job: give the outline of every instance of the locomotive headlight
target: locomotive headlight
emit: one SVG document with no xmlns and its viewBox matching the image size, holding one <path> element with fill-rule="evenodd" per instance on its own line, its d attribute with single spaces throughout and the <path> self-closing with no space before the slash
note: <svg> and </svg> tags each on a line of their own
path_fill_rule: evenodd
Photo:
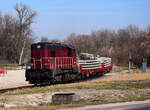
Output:
<svg viewBox="0 0 150 110">
<path fill-rule="evenodd" d="M 41 46 L 39 45 L 37 45 L 37 48 L 41 48 Z"/>
</svg>

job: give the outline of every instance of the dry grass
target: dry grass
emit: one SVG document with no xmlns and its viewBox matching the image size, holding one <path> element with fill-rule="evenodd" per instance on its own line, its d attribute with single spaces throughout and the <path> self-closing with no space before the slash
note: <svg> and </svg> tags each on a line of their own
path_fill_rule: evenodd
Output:
<svg viewBox="0 0 150 110">
<path fill-rule="evenodd" d="M 31 106 L 19 107 L 12 108 L 8 108 L 0 107 L 0 110 L 50 110 L 61 109 L 65 109 L 69 108 L 71 109 L 77 107 L 83 107 L 89 105 L 93 105 L 106 104 L 111 103 L 122 102 L 137 101 L 142 101 L 148 99 L 150 99 L 150 95 L 148 94 L 136 94 L 132 95 L 128 94 L 126 95 L 117 95 L 103 96 L 99 96 L 96 98 L 91 99 L 86 101 L 82 101 L 75 103 L 71 104 L 55 105 L 47 104 L 49 105 L 40 105 L 35 107 Z"/>
<path fill-rule="evenodd" d="M 131 73 L 128 73 L 128 70 L 125 70 L 120 73 L 121 74 L 110 76 L 109 78 L 105 78 L 100 80 L 94 80 L 91 82 L 105 82 L 120 81 L 130 81 L 141 80 L 145 80 L 150 79 L 150 69 L 148 69 L 146 73 L 141 73 L 143 72 L 139 69 L 135 69 L 134 71 L 133 69 Z"/>
</svg>

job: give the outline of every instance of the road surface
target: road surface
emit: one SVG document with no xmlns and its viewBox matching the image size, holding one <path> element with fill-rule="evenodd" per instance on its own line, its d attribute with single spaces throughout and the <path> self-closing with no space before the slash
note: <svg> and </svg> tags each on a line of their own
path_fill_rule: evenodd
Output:
<svg viewBox="0 0 150 110">
<path fill-rule="evenodd" d="M 76 108 L 72 108 L 66 109 L 64 110 L 150 110 L 150 100 L 145 100 L 147 101 L 135 101 L 131 102 L 119 103 L 106 104 L 102 105 L 88 106 Z M 58 109 L 61 110 L 63 109 Z"/>
</svg>

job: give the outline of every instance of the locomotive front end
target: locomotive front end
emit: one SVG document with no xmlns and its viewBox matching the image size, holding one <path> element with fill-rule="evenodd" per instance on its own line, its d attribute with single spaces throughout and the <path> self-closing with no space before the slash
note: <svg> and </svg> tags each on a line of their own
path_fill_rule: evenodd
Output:
<svg viewBox="0 0 150 110">
<path fill-rule="evenodd" d="M 29 81 L 29 83 L 36 84 L 46 82 L 54 83 L 52 82 L 56 81 L 60 81 L 64 80 L 64 76 L 67 74 L 71 75 L 72 74 L 77 73 L 76 67 L 77 69 L 76 58 L 75 50 L 72 46 L 64 45 L 66 44 L 50 43 L 45 43 L 41 42 L 39 43 L 33 44 L 31 47 L 31 67 L 30 69 L 26 69 L 26 81 Z"/>
</svg>

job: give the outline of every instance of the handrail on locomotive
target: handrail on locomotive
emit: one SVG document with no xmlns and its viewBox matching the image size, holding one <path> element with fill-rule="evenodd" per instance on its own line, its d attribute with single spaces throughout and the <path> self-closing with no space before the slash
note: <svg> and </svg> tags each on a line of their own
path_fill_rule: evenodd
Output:
<svg viewBox="0 0 150 110">
<path fill-rule="evenodd" d="M 75 58 L 71 57 L 43 57 L 39 59 L 31 58 L 31 59 L 33 63 L 31 65 L 32 69 L 36 69 L 36 65 L 39 64 L 40 64 L 40 69 L 50 69 L 65 68 L 71 68 L 75 67 L 76 63 Z M 28 68 L 29 65 L 28 64 L 26 68 Z M 45 67 L 43 67 L 44 64 Z"/>
</svg>

